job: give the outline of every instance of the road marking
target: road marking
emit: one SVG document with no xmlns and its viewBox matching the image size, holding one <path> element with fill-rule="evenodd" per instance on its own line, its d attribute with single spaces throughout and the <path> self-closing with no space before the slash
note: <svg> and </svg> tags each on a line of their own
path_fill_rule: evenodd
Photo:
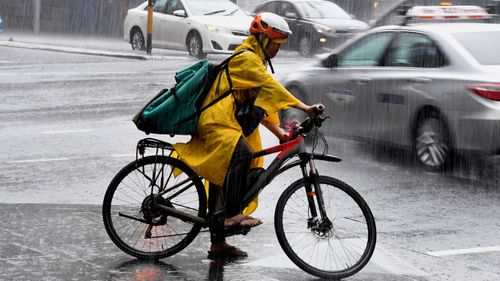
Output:
<svg viewBox="0 0 500 281">
<path fill-rule="evenodd" d="M 110 156 L 116 158 L 125 157 L 133 157 L 131 156 L 135 157 L 137 155 L 135 154 L 119 154 L 115 155 Z"/>
<path fill-rule="evenodd" d="M 372 257 L 371 258 L 370 263 L 373 263 L 382 268 L 386 271 L 398 275 L 424 276 L 428 276 L 429 274 L 423 271 L 401 258 L 393 254 L 381 247 L 377 246 Z"/>
<path fill-rule="evenodd" d="M 69 158 L 54 158 L 52 159 L 37 159 L 23 160 L 9 161 L 9 163 L 26 163 L 43 162 L 60 161 L 65 161 L 71 159 Z"/>
<path fill-rule="evenodd" d="M 457 255 L 470 254 L 479 253 L 492 252 L 496 252 L 500 251 L 500 246 L 494 246 L 490 247 L 479 247 L 463 249 L 459 249 L 442 251 L 427 252 L 428 255 L 439 257 L 444 256 Z"/>
<path fill-rule="evenodd" d="M 399 257 L 380 247 L 376 247 L 374 254 L 371 258 L 370 263 L 382 268 L 384 272 L 388 272 L 397 275 L 420 276 L 428 276 L 429 274 L 423 271 Z M 295 264 L 294 265 L 284 253 L 279 255 L 271 256 L 266 258 L 258 259 L 244 264 L 250 266 L 266 267 L 277 268 L 298 268 Z M 373 270 L 373 266 L 372 268 L 367 270 Z"/>
<path fill-rule="evenodd" d="M 94 131 L 91 129 L 82 129 L 78 130 L 69 130 L 51 131 L 46 131 L 41 134 L 56 134 L 73 133 L 78 133 L 89 132 Z"/>
</svg>

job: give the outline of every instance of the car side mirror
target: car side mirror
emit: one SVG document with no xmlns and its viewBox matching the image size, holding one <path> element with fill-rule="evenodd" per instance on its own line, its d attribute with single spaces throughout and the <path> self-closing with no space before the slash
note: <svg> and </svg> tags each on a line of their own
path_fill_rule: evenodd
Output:
<svg viewBox="0 0 500 281">
<path fill-rule="evenodd" d="M 186 13 L 185 10 L 175 10 L 173 13 L 173 15 L 180 17 L 186 17 Z"/>
<path fill-rule="evenodd" d="M 285 12 L 285 17 L 287 18 L 296 19 L 298 18 L 296 13 L 292 12 L 287 12 L 286 14 Z"/>
<path fill-rule="evenodd" d="M 333 68 L 337 66 L 338 66 L 338 54 L 335 53 L 330 55 L 327 58 L 322 61 L 322 65 L 328 68 Z"/>
</svg>

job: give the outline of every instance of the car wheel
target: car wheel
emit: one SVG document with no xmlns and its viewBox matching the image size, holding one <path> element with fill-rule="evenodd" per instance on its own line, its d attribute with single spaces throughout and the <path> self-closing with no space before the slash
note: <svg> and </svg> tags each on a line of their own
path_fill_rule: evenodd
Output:
<svg viewBox="0 0 500 281">
<path fill-rule="evenodd" d="M 451 147 L 450 134 L 449 130 L 444 121 L 438 114 L 432 114 L 422 117 L 417 125 L 414 143 L 415 147 L 415 152 L 418 162 L 428 169 L 433 170 L 443 170 L 449 162 L 451 157 L 452 151 Z"/>
<path fill-rule="evenodd" d="M 313 50 L 311 41 L 309 37 L 305 36 L 306 37 L 302 37 L 299 42 L 299 54 L 303 57 L 312 57 L 313 53 Z"/>
<path fill-rule="evenodd" d="M 203 51 L 203 44 L 200 36 L 198 32 L 193 32 L 188 36 L 187 43 L 187 48 L 190 56 L 197 57 L 195 58 L 202 59 L 206 57 L 206 55 Z"/>
<path fill-rule="evenodd" d="M 133 50 L 140 50 L 142 51 L 146 49 L 145 40 L 143 34 L 139 28 L 134 28 L 131 32 L 131 45 Z"/>
</svg>

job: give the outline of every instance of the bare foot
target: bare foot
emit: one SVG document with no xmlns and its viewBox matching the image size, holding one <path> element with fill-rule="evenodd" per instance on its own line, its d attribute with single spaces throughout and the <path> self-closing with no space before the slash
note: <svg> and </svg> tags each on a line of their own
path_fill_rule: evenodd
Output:
<svg viewBox="0 0 500 281">
<path fill-rule="evenodd" d="M 263 223 L 261 219 L 255 218 L 241 214 L 236 215 L 230 218 L 226 218 L 224 222 L 224 227 L 226 227 L 227 228 L 239 223 L 241 225 L 239 226 L 250 227 L 254 227 L 259 225 Z"/>
</svg>

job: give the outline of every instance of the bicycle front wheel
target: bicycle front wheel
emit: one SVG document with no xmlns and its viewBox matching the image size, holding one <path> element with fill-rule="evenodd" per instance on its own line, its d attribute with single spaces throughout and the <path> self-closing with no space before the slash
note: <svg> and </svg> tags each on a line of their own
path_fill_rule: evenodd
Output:
<svg viewBox="0 0 500 281">
<path fill-rule="evenodd" d="M 121 250 L 135 257 L 146 259 L 157 259 L 170 256 L 180 251 L 192 242 L 199 232 L 202 226 L 201 224 L 188 222 L 168 215 L 165 210 L 158 208 L 157 204 L 173 208 L 202 218 L 206 218 L 206 195 L 202 181 L 192 170 L 179 160 L 164 156 L 149 156 L 137 160 L 124 167 L 114 178 L 110 184 L 105 195 L 102 212 L 105 228 L 110 238 Z"/>
<path fill-rule="evenodd" d="M 338 279 L 350 276 L 362 269 L 368 262 L 374 252 L 376 241 L 376 230 L 375 221 L 369 207 L 361 196 L 351 187 L 342 181 L 329 177 L 319 176 L 319 183 L 323 198 L 326 217 L 321 217 L 319 208 L 316 199 L 314 205 L 318 217 L 312 217 L 310 200 L 316 197 L 315 192 L 307 192 L 305 179 L 301 179 L 295 182 L 286 189 L 278 201 L 275 213 L 275 228 L 279 242 L 285 253 L 298 267 L 307 272 L 318 277 Z"/>
</svg>

